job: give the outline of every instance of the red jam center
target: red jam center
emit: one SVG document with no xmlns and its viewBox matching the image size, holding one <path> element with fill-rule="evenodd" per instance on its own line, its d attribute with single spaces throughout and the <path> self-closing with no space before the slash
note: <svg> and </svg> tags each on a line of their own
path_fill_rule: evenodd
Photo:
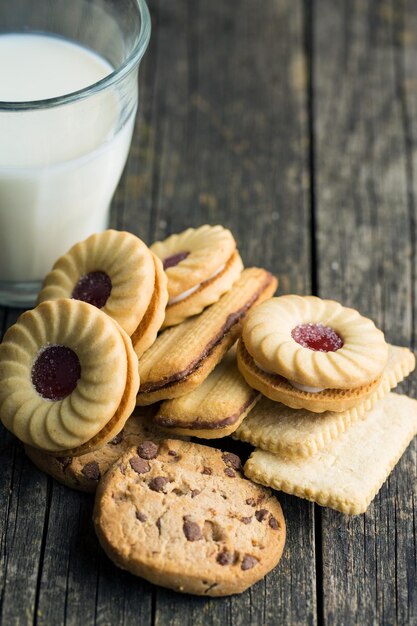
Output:
<svg viewBox="0 0 417 626">
<path fill-rule="evenodd" d="M 56 345 L 45 348 L 38 356 L 32 368 L 32 383 L 37 391 L 43 398 L 56 401 L 61 400 L 70 395 L 75 388 L 81 375 L 81 366 L 77 355 L 73 350 L 64 346 Z"/>
<path fill-rule="evenodd" d="M 320 323 L 316 324 L 309 323 L 296 326 L 291 333 L 293 339 L 302 346 L 315 351 L 326 352 L 335 352 L 343 346 L 343 341 L 339 335 L 331 328 Z"/>
<path fill-rule="evenodd" d="M 95 306 L 98 308 L 102 308 L 106 303 L 110 295 L 112 288 L 112 283 L 110 277 L 105 272 L 99 271 L 91 272 L 81 277 L 75 286 L 72 293 L 72 298 L 86 302 Z"/>
<path fill-rule="evenodd" d="M 171 267 L 173 267 L 177 265 L 186 258 L 187 258 L 190 253 L 186 251 L 182 252 L 180 252 L 171 256 L 167 257 L 163 262 L 163 269 L 165 270 Z"/>
</svg>

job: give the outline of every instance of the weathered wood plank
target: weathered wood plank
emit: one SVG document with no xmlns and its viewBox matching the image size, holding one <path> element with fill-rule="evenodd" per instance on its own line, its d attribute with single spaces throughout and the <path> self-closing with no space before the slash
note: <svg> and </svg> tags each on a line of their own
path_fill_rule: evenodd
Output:
<svg viewBox="0 0 417 626">
<path fill-rule="evenodd" d="M 36 607 L 36 592 L 47 504 L 48 480 L 44 475 L 33 476 L 31 463 L 25 457 L 22 446 L 0 423 L 0 520 L 0 623 L 14 625 L 32 623 Z M 11 309 L 2 313 L 4 330 L 16 320 L 19 311 Z"/>
<path fill-rule="evenodd" d="M 396 46 L 400 3 L 382 2 L 352 2 L 320 0 L 314 6 L 313 84 L 318 282 L 320 296 L 338 299 L 372 317 L 385 331 L 389 341 L 410 346 L 413 339 L 412 316 L 412 245 L 410 198 L 407 194 L 407 159 L 404 112 L 401 101 Z M 321 511 L 323 554 L 323 623 L 406 624 L 416 609 L 415 580 L 415 539 L 413 545 L 413 508 L 415 516 L 416 470 L 414 442 L 365 515 L 349 518 L 328 510 Z"/>
<path fill-rule="evenodd" d="M 159 165 L 153 196 L 153 236 L 158 239 L 167 233 L 208 222 L 226 224 L 236 234 L 245 264 L 263 264 L 281 277 L 281 291 L 310 291 L 308 155 L 308 136 L 304 47 L 303 3 L 287 1 L 263 3 L 262 9 L 248 0 L 230 3 L 193 1 L 156 2 L 158 19 L 155 30 L 157 52 L 154 119 L 156 154 Z M 242 596 L 221 600 L 186 597 L 160 589 L 156 591 L 155 624 L 175 626 L 193 624 L 314 624 L 316 619 L 315 586 L 314 525 L 311 505 L 292 498 L 282 498 L 288 525 L 288 541 L 283 560 L 277 570 Z M 126 225 L 134 221 L 134 211 L 125 215 Z"/>
<path fill-rule="evenodd" d="M 91 515 L 93 500 L 91 496 L 79 494 L 53 483 L 51 491 L 44 555 L 38 590 L 38 624 L 48 626 L 90 624 L 102 625 L 139 623 L 144 626 L 151 623 L 153 589 L 151 585 L 116 568 L 105 556 L 98 544 L 92 525 Z M 155 73 L 156 40 L 154 36 L 140 70 L 140 100 L 130 155 L 121 181 L 112 204 L 111 225 L 119 229 L 128 229 L 148 241 L 151 219 L 152 191 L 155 163 L 154 136 L 152 125 Z M 130 220 L 126 219 L 125 212 L 131 216 Z"/>
</svg>

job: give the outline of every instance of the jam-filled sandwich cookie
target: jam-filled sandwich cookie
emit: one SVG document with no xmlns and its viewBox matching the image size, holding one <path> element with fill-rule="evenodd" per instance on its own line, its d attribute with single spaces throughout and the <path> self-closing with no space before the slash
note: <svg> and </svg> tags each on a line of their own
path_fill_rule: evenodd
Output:
<svg viewBox="0 0 417 626">
<path fill-rule="evenodd" d="M 143 408 L 128 419 L 124 427 L 114 438 L 98 449 L 76 457 L 59 455 L 54 456 L 31 446 L 25 444 L 25 452 L 37 468 L 49 475 L 65 486 L 84 492 L 95 492 L 100 479 L 119 457 L 133 446 L 141 446 L 144 450 L 150 440 L 157 442 L 167 437 L 165 433 L 150 423 L 150 410 Z"/>
<path fill-rule="evenodd" d="M 168 279 L 168 288 L 169 298 L 163 327 L 172 326 L 178 324 L 187 318 L 200 313 L 204 308 L 218 301 L 220 297 L 230 289 L 239 276 L 243 268 L 243 264 L 236 247 L 236 243 L 230 231 L 219 225 L 215 226 L 204 225 L 196 229 L 190 228 L 182 233 L 173 235 L 163 241 L 154 243 L 150 249 L 162 260 Z"/>
<path fill-rule="evenodd" d="M 270 491 L 241 477 L 240 459 L 236 455 L 205 446 L 168 439 L 143 453 L 139 446 L 125 453 L 100 482 L 97 490 L 93 519 L 101 545 L 116 565 L 148 580 L 153 583 L 182 592 L 208 596 L 222 596 L 242 592 L 267 574 L 280 560 L 285 541 L 285 522 L 280 505 Z"/>
<path fill-rule="evenodd" d="M 364 401 L 377 388 L 388 358 L 388 348 L 382 332 L 375 327 L 374 323 L 351 308 L 346 308 L 334 301 L 308 296 L 287 295 L 268 300 L 249 313 L 245 321 L 238 349 L 238 366 L 249 385 L 262 392 L 265 396 L 294 408 L 306 408 L 313 412 L 344 411 Z"/>
<path fill-rule="evenodd" d="M 38 303 L 59 298 L 71 298 L 92 304 L 117 321 L 132 339 L 138 357 L 152 344 L 163 321 L 168 298 L 167 281 L 160 261 L 139 238 L 132 234 L 124 231 L 108 230 L 104 232 L 92 235 L 85 240 L 76 244 L 64 255 L 57 260 L 45 279 L 38 297 Z"/>
<path fill-rule="evenodd" d="M 0 416 L 4 425 L 25 443 L 56 455 L 80 455 L 100 447 L 117 435 L 134 409 L 136 396 L 139 386 L 138 361 L 129 338 L 117 323 L 94 306 L 77 300 L 61 299 L 43 303 L 31 311 L 24 313 L 6 333 L 0 348 Z"/>
</svg>

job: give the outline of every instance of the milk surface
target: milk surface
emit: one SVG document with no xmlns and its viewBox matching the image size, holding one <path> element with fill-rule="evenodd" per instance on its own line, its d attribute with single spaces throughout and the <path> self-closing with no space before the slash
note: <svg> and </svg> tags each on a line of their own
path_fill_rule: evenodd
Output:
<svg viewBox="0 0 417 626">
<path fill-rule="evenodd" d="M 70 104 L 21 112 L 0 110 L 0 281 L 33 281 L 42 279 L 58 256 L 66 252 L 71 245 L 93 233 L 106 228 L 109 204 L 127 157 L 134 121 L 134 112 L 122 123 L 120 98 L 115 87 Z M 0 101 L 9 102 L 43 100 L 77 91 L 97 82 L 113 71 L 112 67 L 101 57 L 75 43 L 49 35 L 17 34 L 0 35 Z"/>
</svg>

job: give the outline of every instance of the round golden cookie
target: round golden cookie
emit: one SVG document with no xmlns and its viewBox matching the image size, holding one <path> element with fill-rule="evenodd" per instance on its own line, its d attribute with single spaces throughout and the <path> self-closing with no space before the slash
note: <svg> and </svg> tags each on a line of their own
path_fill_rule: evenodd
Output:
<svg viewBox="0 0 417 626">
<path fill-rule="evenodd" d="M 59 455 L 55 456 L 33 447 L 25 445 L 25 452 L 37 468 L 49 475 L 62 484 L 70 488 L 86 492 L 95 492 L 100 479 L 118 459 L 123 454 L 133 446 L 142 446 L 151 440 L 157 442 L 166 438 L 166 434 L 151 423 L 152 412 L 143 408 L 129 417 L 123 429 L 112 439 L 98 449 L 76 457 Z"/>
<path fill-rule="evenodd" d="M 143 318 L 131 337 L 134 349 L 138 357 L 141 357 L 146 350 L 153 344 L 164 321 L 166 307 L 168 300 L 167 277 L 163 269 L 162 263 L 156 255 L 152 254 L 155 268 L 155 283 L 152 298 L 150 303 Z"/>
<path fill-rule="evenodd" d="M 154 243 L 150 249 L 163 261 L 168 280 L 168 287 L 169 297 L 163 328 L 178 324 L 188 317 L 199 314 L 203 309 L 219 300 L 222 295 L 228 291 L 239 277 L 244 265 L 236 248 L 236 243 L 230 231 L 220 226 L 213 226 L 205 225 L 195 229 L 191 228 L 179 234 L 171 236 L 164 241 Z"/>
<path fill-rule="evenodd" d="M 38 303 L 59 298 L 71 298 L 91 303 L 117 321 L 130 336 L 134 333 L 150 305 L 155 285 L 155 263 L 148 247 L 136 236 L 127 232 L 112 230 L 92 235 L 85 240 L 76 244 L 64 255 L 57 260 L 52 269 L 45 278 L 38 299 Z"/>
<path fill-rule="evenodd" d="M 380 385 L 382 379 L 382 375 L 368 384 L 350 389 L 324 389 L 318 393 L 299 390 L 291 384 L 282 376 L 266 372 L 257 366 L 255 362 L 246 349 L 244 343 L 240 340 L 238 346 L 237 356 L 238 368 L 248 385 L 260 392 L 269 399 L 283 404 L 294 409 L 306 409 L 314 413 L 322 413 L 326 411 L 343 412 L 353 408 L 363 403 L 376 392 Z"/>
<path fill-rule="evenodd" d="M 25 312 L 6 333 L 0 348 L 0 415 L 4 425 L 25 443 L 49 452 L 74 455 L 83 454 L 99 447 L 118 433 L 133 410 L 139 385 L 138 362 L 129 337 L 117 323 L 94 306 L 77 300 L 61 299 L 42 303 L 31 311 Z"/>
<path fill-rule="evenodd" d="M 285 520 L 279 503 L 270 491 L 242 477 L 240 460 L 235 454 L 196 444 L 168 439 L 150 446 L 145 450 L 135 447 L 126 452 L 105 475 L 98 485 L 93 516 L 94 525 L 102 547 L 116 565 L 151 582 L 180 592 L 208 596 L 223 596 L 242 592 L 267 574 L 279 563 L 285 542 Z"/>
<path fill-rule="evenodd" d="M 388 356 L 388 346 L 381 331 L 377 329 L 372 321 L 362 316 L 355 309 L 347 308 L 332 300 L 323 300 L 314 296 L 287 295 L 271 299 L 262 303 L 249 312 L 245 320 L 242 335 L 244 345 L 257 366 L 266 372 L 282 376 L 292 383 L 302 386 L 301 391 L 315 392 L 325 389 L 350 389 L 366 385 L 379 378 L 387 362 Z"/>
</svg>

